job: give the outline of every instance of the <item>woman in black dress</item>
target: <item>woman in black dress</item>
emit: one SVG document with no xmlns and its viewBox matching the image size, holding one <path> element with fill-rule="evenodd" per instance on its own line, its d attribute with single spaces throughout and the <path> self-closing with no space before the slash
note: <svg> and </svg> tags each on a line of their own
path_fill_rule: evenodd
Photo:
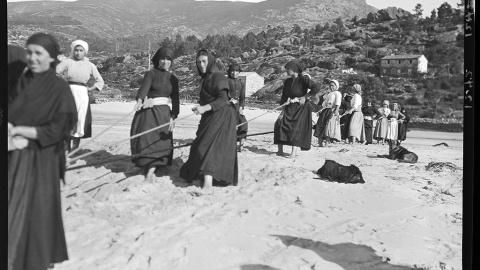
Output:
<svg viewBox="0 0 480 270">
<path fill-rule="evenodd" d="M 199 100 L 199 105 L 191 109 L 196 113 L 202 115 L 195 138 L 190 149 L 189 157 L 180 170 L 180 176 L 189 182 L 193 182 L 195 178 L 203 176 L 204 183 L 202 188 L 211 192 L 213 179 L 226 184 L 237 185 L 238 179 L 238 173 L 236 143 L 237 139 L 236 132 L 236 117 L 235 108 L 228 102 L 229 94 L 228 96 L 229 88 L 227 79 L 224 74 L 220 72 L 215 62 L 215 57 L 203 49 L 197 52 L 196 60 L 196 64 L 199 74 L 202 78 L 200 87 Z"/>
<path fill-rule="evenodd" d="M 399 145 L 406 139 L 406 135 L 408 127 L 408 124 L 410 120 L 410 116 L 409 116 L 407 111 L 406 110 L 402 105 L 400 111 L 405 117 L 403 120 L 399 120 L 398 123 L 398 138 L 397 145 Z"/>
<path fill-rule="evenodd" d="M 46 269 L 52 264 L 68 260 L 67 250 L 61 211 L 60 180 L 64 180 L 66 160 L 64 140 L 77 122 L 77 112 L 75 102 L 67 82 L 56 76 L 55 68 L 59 51 L 59 45 L 52 36 L 42 33 L 38 33 L 31 36 L 27 41 L 27 64 L 28 70 L 8 90 L 8 114 L 9 140 L 13 143 L 9 145 L 8 160 L 8 269 L 26 270 L 31 269 Z"/>
<path fill-rule="evenodd" d="M 319 89 L 313 80 L 310 79 L 309 76 L 300 76 L 303 70 L 297 62 L 292 60 L 288 62 L 285 66 L 287 74 L 290 78 L 286 79 L 284 83 L 280 104 L 290 101 L 288 105 L 284 106 L 283 110 L 276 122 L 274 126 L 274 144 L 278 144 L 278 150 L 277 155 L 284 156 L 283 145 L 291 145 L 292 147 L 290 158 L 295 158 L 299 147 L 302 150 L 308 150 L 311 148 L 312 126 L 312 109 L 310 105 L 307 101 L 311 96 L 315 96 Z"/>
<path fill-rule="evenodd" d="M 166 123 L 171 123 L 170 125 L 153 131 L 141 136 L 135 138 L 131 140 L 131 149 L 132 155 L 143 153 L 144 155 L 131 159 L 137 167 L 143 167 L 146 173 L 145 179 L 149 181 L 153 179 L 155 170 L 159 166 L 172 165 L 173 149 L 168 149 L 173 147 L 173 120 L 176 119 L 179 113 L 179 93 L 178 80 L 169 70 L 172 64 L 174 57 L 174 53 L 170 48 L 161 47 L 155 54 L 152 59 L 154 68 L 146 73 L 141 86 L 137 94 L 137 102 L 134 108 L 136 112 L 133 119 L 130 134 L 132 136 Z M 169 99 L 171 99 L 172 109 L 169 106 Z"/>
</svg>

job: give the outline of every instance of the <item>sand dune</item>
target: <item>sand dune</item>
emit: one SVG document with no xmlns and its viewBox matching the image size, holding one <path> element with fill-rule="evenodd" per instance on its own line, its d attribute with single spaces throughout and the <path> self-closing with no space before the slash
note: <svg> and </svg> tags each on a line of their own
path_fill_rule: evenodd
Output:
<svg viewBox="0 0 480 270">
<path fill-rule="evenodd" d="M 239 187 L 214 187 L 214 195 L 202 195 L 197 187 L 190 186 L 178 177 L 179 169 L 188 156 L 188 147 L 175 149 L 173 166 L 158 170 L 154 181 L 148 184 L 129 160 L 130 149 L 128 141 L 109 147 L 111 143 L 128 137 L 132 117 L 128 117 L 80 152 L 103 149 L 97 153 L 77 161 L 74 166 L 92 165 L 66 172 L 67 184 L 62 191 L 65 227 L 70 260 L 58 265 L 54 269 L 218 269 L 224 270 L 323 269 L 462 269 L 462 232 L 463 134 L 420 131 L 409 131 L 404 146 L 419 155 L 419 163 L 408 164 L 375 157 L 388 152 L 387 145 L 350 146 L 339 144 L 326 148 L 314 147 L 294 160 L 273 155 L 276 150 L 272 134 L 250 137 L 245 144 L 245 151 L 239 154 Z M 315 174 L 327 158 L 345 165 L 354 164 L 362 171 L 365 184 L 348 185 L 325 181 Z M 106 103 L 93 106 L 93 137 L 133 108 L 133 103 Z M 193 116 L 177 124 L 174 133 L 175 144 L 184 144 L 193 140 L 199 117 Z M 278 112 L 272 112 L 250 123 L 250 133 L 271 131 Z M 449 162 L 456 166 L 425 169 L 430 162 Z M 245 112 L 248 119 L 266 112 L 252 109 Z M 190 114 L 190 105 L 183 105 L 180 117 Z M 124 159 L 103 165 L 94 164 L 112 158 Z M 450 146 L 431 146 L 444 141 Z"/>
</svg>

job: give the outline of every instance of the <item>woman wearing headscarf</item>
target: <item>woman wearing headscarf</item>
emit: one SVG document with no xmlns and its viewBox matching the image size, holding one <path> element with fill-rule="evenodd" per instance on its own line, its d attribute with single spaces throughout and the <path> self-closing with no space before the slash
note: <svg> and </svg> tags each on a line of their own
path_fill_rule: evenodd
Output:
<svg viewBox="0 0 480 270">
<path fill-rule="evenodd" d="M 394 102 L 393 104 L 393 108 L 387 118 L 388 118 L 388 124 L 386 136 L 386 140 L 388 140 L 392 145 L 396 145 L 397 144 L 398 134 L 398 120 L 402 121 L 405 117 L 399 110 L 399 108 L 398 103 Z"/>
<path fill-rule="evenodd" d="M 151 60 L 153 64 L 154 68 L 146 73 L 136 97 L 137 102 L 134 108 L 136 112 L 132 122 L 130 134 L 132 136 L 166 123 L 171 123 L 170 125 L 153 131 L 138 137 L 131 140 L 131 151 L 133 155 L 144 153 L 141 157 L 137 157 L 132 159 L 136 166 L 144 168 L 146 176 L 145 180 L 153 180 L 154 172 L 158 166 L 171 166 L 173 157 L 173 149 L 168 148 L 173 147 L 173 122 L 177 117 L 179 113 L 179 90 L 178 79 L 170 71 L 174 57 L 174 53 L 170 48 L 162 47 L 155 54 Z M 171 99 L 172 109 L 169 106 L 169 99 Z M 159 151 L 163 149 L 168 149 L 164 151 Z"/>
<path fill-rule="evenodd" d="M 348 132 L 349 142 L 350 143 L 354 144 L 357 139 L 362 144 L 365 140 L 364 117 L 361 109 L 362 105 L 362 99 L 361 95 L 362 93 L 360 84 L 355 84 L 353 87 L 354 94 L 350 102 L 350 109 L 346 112 L 351 115 L 350 123 Z"/>
<path fill-rule="evenodd" d="M 64 261 L 68 259 L 61 209 L 60 181 L 65 179 L 65 160 L 64 139 L 76 124 L 77 116 L 74 99 L 67 83 L 62 79 L 56 76 L 55 69 L 59 52 L 59 46 L 56 40 L 50 35 L 42 33 L 36 33 L 27 40 L 26 45 L 28 70 L 20 77 L 15 85 L 9 88 L 8 107 L 9 136 L 15 142 L 9 147 L 8 158 L 8 269 L 46 269 L 52 264 Z"/>
<path fill-rule="evenodd" d="M 320 112 L 315 131 L 314 136 L 318 138 L 319 142 L 319 147 L 323 147 L 324 140 L 326 145 L 331 142 L 331 138 L 332 139 L 339 141 L 341 140 L 340 119 L 339 114 L 339 110 L 342 99 L 342 94 L 338 91 L 339 87 L 339 83 L 337 80 L 329 79 L 328 82 L 329 86 L 328 91 L 322 98 L 323 100 L 322 107 L 322 111 Z"/>
<path fill-rule="evenodd" d="M 409 121 L 410 121 L 410 117 L 407 112 L 403 106 L 400 106 L 400 112 L 406 117 L 402 120 L 397 121 L 398 123 L 398 139 L 397 143 L 398 145 L 406 139 L 406 135 Z"/>
<path fill-rule="evenodd" d="M 223 73 L 221 73 L 215 63 L 215 57 L 204 49 L 200 49 L 196 56 L 196 64 L 198 72 L 201 77 L 199 99 L 199 104 L 191 110 L 197 114 L 201 114 L 201 118 L 195 138 L 190 149 L 189 157 L 180 170 L 180 176 L 190 182 L 199 177 L 204 177 L 203 190 L 212 191 L 213 178 L 223 184 L 228 184 L 237 185 L 238 179 L 238 173 L 236 143 L 237 139 L 236 132 L 236 120 L 235 109 L 228 101 L 228 96 L 229 88 L 227 79 Z"/>
<path fill-rule="evenodd" d="M 299 147 L 302 150 L 308 150 L 311 148 L 312 126 L 312 109 L 310 105 L 307 101 L 310 97 L 316 95 L 319 89 L 313 80 L 308 76 L 302 76 L 302 67 L 294 60 L 288 62 L 285 66 L 287 74 L 290 78 L 286 79 L 284 83 L 280 103 L 283 104 L 288 101 L 288 105 L 284 106 L 283 110 L 276 122 L 274 126 L 274 144 L 278 144 L 278 150 L 277 155 L 284 156 L 283 145 L 291 145 L 292 147 L 290 158 L 295 158 Z"/>
<path fill-rule="evenodd" d="M 352 93 L 348 92 L 344 92 L 339 111 L 339 114 L 341 114 L 340 120 L 341 140 L 347 140 L 348 138 L 349 127 L 352 114 L 348 113 L 348 112 L 351 108 L 351 101 L 353 97 Z"/>
<path fill-rule="evenodd" d="M 388 125 L 388 117 L 391 111 L 389 107 L 389 102 L 388 100 L 384 100 L 382 104 L 382 107 L 377 110 L 381 113 L 380 114 L 376 116 L 375 120 L 377 120 L 377 122 L 374 133 L 374 137 L 377 141 L 377 145 L 378 143 L 379 145 L 380 141 L 384 144 L 387 133 Z"/>
<path fill-rule="evenodd" d="M 372 102 L 372 98 L 368 98 L 366 102 L 366 106 L 362 108 L 362 112 L 364 116 L 364 123 L 365 131 L 366 141 L 365 145 L 373 144 L 373 122 L 374 116 L 377 116 L 381 114 L 376 107 L 374 107 Z"/>
<path fill-rule="evenodd" d="M 104 82 L 96 67 L 86 56 L 88 54 L 89 48 L 88 44 L 82 40 L 76 40 L 71 43 L 71 56 L 58 64 L 56 68 L 56 72 L 67 80 L 75 100 L 78 117 L 78 121 L 76 126 L 71 133 L 71 139 L 67 138 L 67 150 L 72 151 L 79 147 L 81 138 L 87 138 L 91 137 L 91 130 L 92 118 L 89 100 L 88 91 L 98 90 L 99 92 L 104 87 Z M 92 75 L 95 81 L 95 83 L 88 88 L 87 83 Z"/>
<path fill-rule="evenodd" d="M 245 84 L 240 80 L 238 76 L 241 71 L 240 66 L 236 63 L 232 63 L 228 69 L 228 79 L 230 102 L 235 106 L 236 112 L 237 121 L 237 125 L 244 123 L 246 120 L 245 115 L 244 117 L 243 112 L 245 101 Z M 248 131 L 248 123 L 245 123 L 237 128 L 237 135 L 240 146 L 239 149 L 240 153 L 243 149 L 243 141 Z"/>
</svg>

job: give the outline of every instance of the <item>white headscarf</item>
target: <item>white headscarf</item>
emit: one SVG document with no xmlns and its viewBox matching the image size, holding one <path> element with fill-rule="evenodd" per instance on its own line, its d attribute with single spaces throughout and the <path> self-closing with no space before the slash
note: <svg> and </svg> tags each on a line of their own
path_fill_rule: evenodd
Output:
<svg viewBox="0 0 480 270">
<path fill-rule="evenodd" d="M 335 89 L 338 90 L 339 88 L 339 82 L 337 80 L 333 79 L 331 79 L 330 82 L 334 82 L 337 88 Z"/>
<path fill-rule="evenodd" d="M 87 43 L 85 41 L 81 40 L 76 40 L 72 42 L 70 48 L 71 46 L 71 51 L 72 57 L 74 52 L 75 47 L 79 45 L 83 47 L 85 52 L 85 55 L 88 54 L 89 47 Z"/>
</svg>

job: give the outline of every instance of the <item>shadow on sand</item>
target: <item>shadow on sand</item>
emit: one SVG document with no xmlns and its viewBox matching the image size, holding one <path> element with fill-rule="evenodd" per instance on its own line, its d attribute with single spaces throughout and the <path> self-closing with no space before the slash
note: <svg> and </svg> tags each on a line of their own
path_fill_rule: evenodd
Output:
<svg viewBox="0 0 480 270">
<path fill-rule="evenodd" d="M 351 243 L 344 243 L 332 245 L 307 239 L 289 236 L 279 235 L 271 235 L 277 237 L 287 246 L 295 246 L 313 251 L 317 254 L 324 260 L 337 264 L 346 270 L 370 269 L 387 270 L 416 270 L 421 269 L 426 270 L 423 268 L 412 267 L 389 264 L 390 259 L 388 257 L 384 259 L 376 254 L 374 249 L 368 246 Z"/>
<path fill-rule="evenodd" d="M 241 270 L 280 270 L 282 269 L 271 267 L 266 265 L 258 264 L 249 264 L 247 265 L 243 265 L 241 266 Z"/>
</svg>

